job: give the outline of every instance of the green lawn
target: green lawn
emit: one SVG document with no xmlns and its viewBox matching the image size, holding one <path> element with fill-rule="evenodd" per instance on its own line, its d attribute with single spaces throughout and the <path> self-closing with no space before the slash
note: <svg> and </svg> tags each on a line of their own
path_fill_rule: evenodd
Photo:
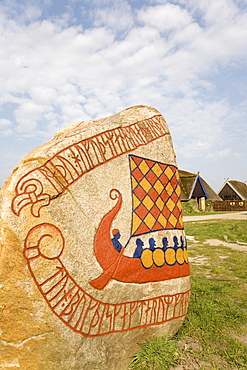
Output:
<svg viewBox="0 0 247 370">
<path fill-rule="evenodd" d="M 185 229 L 187 235 L 195 236 L 195 242 L 188 242 L 188 250 L 191 261 L 191 277 L 192 289 L 191 300 L 185 322 L 174 338 L 163 338 L 157 337 L 140 344 L 140 350 L 130 364 L 130 369 L 156 370 L 167 369 L 184 369 L 188 370 L 201 369 L 247 369 L 247 253 L 242 251 L 233 250 L 227 247 L 219 246 L 210 246 L 205 243 L 206 239 L 228 240 L 232 242 L 238 241 L 247 244 L 247 221 L 225 220 L 202 222 L 186 222 Z"/>
<path fill-rule="evenodd" d="M 185 227 L 186 235 L 193 235 L 196 239 L 200 241 L 204 241 L 207 239 L 214 238 L 212 239 L 226 240 L 230 242 L 242 242 L 247 244 L 247 220 L 213 220 L 211 221 L 206 221 L 186 222 Z"/>
</svg>

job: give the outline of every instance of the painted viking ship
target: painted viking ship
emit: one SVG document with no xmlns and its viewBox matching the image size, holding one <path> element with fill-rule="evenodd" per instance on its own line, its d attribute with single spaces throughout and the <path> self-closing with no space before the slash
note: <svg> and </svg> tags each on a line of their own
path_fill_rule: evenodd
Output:
<svg viewBox="0 0 247 370">
<path fill-rule="evenodd" d="M 132 217 L 131 234 L 126 246 L 117 248 L 112 239 L 112 224 L 122 205 L 122 196 L 118 189 L 111 189 L 110 198 L 117 201 L 115 205 L 102 219 L 95 235 L 94 244 L 94 252 L 97 260 L 103 271 L 101 275 L 89 283 L 96 289 L 103 289 L 111 279 L 126 283 L 135 283 L 139 284 L 167 280 L 190 275 L 182 217 L 181 194 L 178 171 L 176 166 L 162 163 L 129 154 L 131 184 L 132 188 Z M 136 253 L 132 256 L 124 255 L 125 249 L 131 241 L 135 241 L 137 245 Z M 144 236 L 149 242 L 149 247 L 144 247 L 142 240 Z"/>
</svg>

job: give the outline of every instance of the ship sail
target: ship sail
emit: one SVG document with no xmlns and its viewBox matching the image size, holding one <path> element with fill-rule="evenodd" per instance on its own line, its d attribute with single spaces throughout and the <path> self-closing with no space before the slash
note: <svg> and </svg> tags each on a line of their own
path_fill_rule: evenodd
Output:
<svg viewBox="0 0 247 370">
<path fill-rule="evenodd" d="M 181 194 L 178 172 L 177 168 L 173 165 L 169 165 L 132 155 L 129 155 L 132 190 L 133 217 L 132 222 L 132 236 L 135 236 L 165 229 L 183 229 L 182 215 Z"/>
</svg>

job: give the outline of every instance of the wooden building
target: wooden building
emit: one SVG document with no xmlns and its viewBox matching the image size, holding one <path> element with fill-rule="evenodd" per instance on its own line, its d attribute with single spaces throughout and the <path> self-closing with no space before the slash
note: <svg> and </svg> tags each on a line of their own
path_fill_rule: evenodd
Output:
<svg viewBox="0 0 247 370">
<path fill-rule="evenodd" d="M 182 201 L 188 201 L 191 199 L 197 199 L 198 207 L 204 211 L 206 210 L 206 200 L 216 200 L 221 201 L 221 199 L 213 189 L 209 185 L 200 175 L 199 172 L 196 174 L 187 171 L 179 170 L 179 173 L 181 185 L 181 193 Z"/>
<path fill-rule="evenodd" d="M 242 201 L 247 200 L 247 185 L 244 183 L 239 181 L 233 180 L 227 180 L 221 189 L 218 194 L 223 200 L 232 201 Z"/>
<path fill-rule="evenodd" d="M 227 180 L 224 184 L 220 190 L 218 194 L 221 198 L 221 202 L 215 201 L 213 203 L 213 207 L 214 211 L 247 211 L 247 185 L 244 183 L 239 181 L 233 180 Z"/>
</svg>

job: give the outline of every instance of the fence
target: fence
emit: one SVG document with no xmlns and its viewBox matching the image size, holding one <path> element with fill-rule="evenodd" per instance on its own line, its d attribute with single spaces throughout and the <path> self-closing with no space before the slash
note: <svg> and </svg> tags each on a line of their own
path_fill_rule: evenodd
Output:
<svg viewBox="0 0 247 370">
<path fill-rule="evenodd" d="M 216 211 L 247 211 L 247 202 L 246 200 L 242 201 L 231 200 L 227 201 L 213 201 L 213 210 Z"/>
</svg>

